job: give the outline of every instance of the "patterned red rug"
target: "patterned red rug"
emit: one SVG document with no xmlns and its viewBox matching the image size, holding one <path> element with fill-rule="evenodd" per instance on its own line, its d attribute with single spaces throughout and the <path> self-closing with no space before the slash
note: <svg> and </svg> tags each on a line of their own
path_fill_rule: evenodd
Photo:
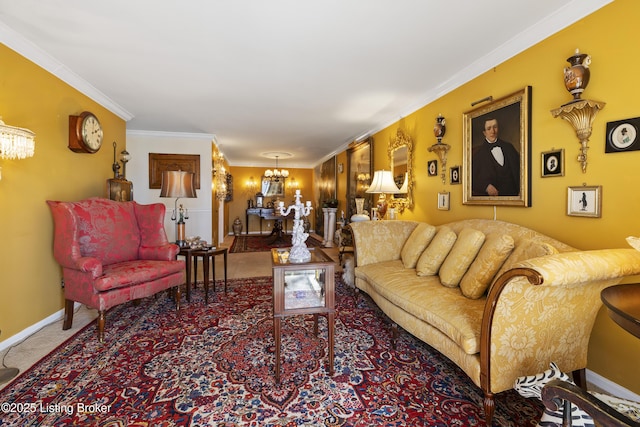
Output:
<svg viewBox="0 0 640 427">
<path fill-rule="evenodd" d="M 279 238 L 276 236 L 265 236 L 240 235 L 235 237 L 230 249 L 229 253 L 256 252 L 270 251 L 273 248 L 287 247 L 291 246 L 291 235 L 284 235 Z M 310 235 L 306 242 L 308 247 L 313 247 L 320 246 L 321 242 L 318 241 L 311 236 Z"/>
<path fill-rule="evenodd" d="M 405 333 L 400 334 L 397 350 L 390 350 L 391 331 L 386 319 L 366 296 L 357 301 L 337 277 L 335 376 L 326 375 L 326 322 L 321 320 L 319 338 L 314 337 L 311 317 L 289 317 L 283 323 L 283 357 L 281 384 L 276 384 L 273 375 L 274 362 L 271 277 L 229 281 L 229 293 L 216 292 L 211 303 L 205 305 L 200 287 L 178 313 L 173 302 L 163 295 L 144 299 L 140 305 L 126 304 L 108 311 L 105 344 L 97 343 L 95 323 L 89 325 L 0 391 L 0 425 L 8 426 L 338 426 L 483 426 L 482 393 L 456 366 L 431 348 Z M 497 394 L 494 426 L 534 426 L 543 409 L 538 401 L 524 399 L 514 391 Z"/>
</svg>

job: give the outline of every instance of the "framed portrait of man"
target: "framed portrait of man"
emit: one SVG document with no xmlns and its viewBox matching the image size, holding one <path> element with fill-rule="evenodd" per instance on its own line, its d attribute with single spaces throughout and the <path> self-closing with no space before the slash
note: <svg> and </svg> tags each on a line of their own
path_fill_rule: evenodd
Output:
<svg viewBox="0 0 640 427">
<path fill-rule="evenodd" d="M 463 204 L 472 205 L 498 205 L 531 207 L 531 87 L 527 86 L 523 89 L 504 97 L 465 112 L 463 116 Z"/>
</svg>

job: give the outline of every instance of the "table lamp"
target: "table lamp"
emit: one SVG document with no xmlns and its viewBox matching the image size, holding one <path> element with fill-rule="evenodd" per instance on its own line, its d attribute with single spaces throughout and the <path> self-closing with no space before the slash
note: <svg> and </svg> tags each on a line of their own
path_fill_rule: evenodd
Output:
<svg viewBox="0 0 640 427">
<path fill-rule="evenodd" d="M 388 206 L 386 199 L 386 194 L 397 194 L 401 192 L 395 183 L 391 171 L 380 170 L 374 172 L 374 176 L 369 189 L 365 192 L 375 194 L 380 194 L 377 207 L 378 213 L 381 219 L 385 216 Z"/>
<path fill-rule="evenodd" d="M 164 171 L 162 174 L 162 180 L 160 197 L 176 197 L 171 219 L 176 222 L 175 224 L 176 243 L 181 247 L 186 246 L 185 228 L 185 224 L 184 220 L 188 219 L 188 210 L 183 209 L 182 205 L 178 206 L 178 198 L 196 198 L 197 196 L 194 187 L 194 173 L 183 171 Z"/>
</svg>

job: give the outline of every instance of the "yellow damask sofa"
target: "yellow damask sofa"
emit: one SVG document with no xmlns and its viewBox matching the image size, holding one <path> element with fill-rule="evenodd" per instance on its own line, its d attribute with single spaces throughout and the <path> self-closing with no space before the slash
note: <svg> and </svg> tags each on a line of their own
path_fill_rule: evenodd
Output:
<svg viewBox="0 0 640 427">
<path fill-rule="evenodd" d="M 352 223 L 355 258 L 355 287 L 368 294 L 393 322 L 439 351 L 459 366 L 484 392 L 485 419 L 490 426 L 494 411 L 494 394 L 513 388 L 518 377 L 544 371 L 553 360 L 564 372 L 573 372 L 577 382 L 584 387 L 589 337 L 598 311 L 601 306 L 600 291 L 619 282 L 623 277 L 640 274 L 640 251 L 631 248 L 581 251 L 528 228 L 502 221 L 471 219 L 435 226 L 415 221 L 369 221 Z"/>
</svg>

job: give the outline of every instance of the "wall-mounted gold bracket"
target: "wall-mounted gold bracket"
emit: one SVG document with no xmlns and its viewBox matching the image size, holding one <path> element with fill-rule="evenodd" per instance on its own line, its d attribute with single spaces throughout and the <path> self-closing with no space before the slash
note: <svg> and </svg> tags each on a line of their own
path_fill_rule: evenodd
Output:
<svg viewBox="0 0 640 427">
<path fill-rule="evenodd" d="M 586 173 L 588 142 L 592 132 L 592 124 L 598 111 L 604 108 L 605 102 L 590 100 L 581 100 L 572 102 L 550 111 L 554 118 L 560 117 L 571 124 L 575 131 L 580 143 L 580 152 L 576 159 L 581 163 L 583 173 Z"/>
</svg>

